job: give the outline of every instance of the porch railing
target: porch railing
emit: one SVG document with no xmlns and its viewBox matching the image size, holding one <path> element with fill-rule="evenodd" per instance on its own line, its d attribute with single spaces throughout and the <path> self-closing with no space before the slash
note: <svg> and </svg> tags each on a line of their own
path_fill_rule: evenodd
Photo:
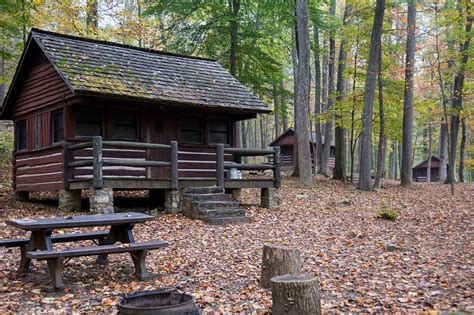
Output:
<svg viewBox="0 0 474 315">
<path fill-rule="evenodd" d="M 217 186 L 224 186 L 225 176 L 225 170 L 235 169 L 240 170 L 254 170 L 258 171 L 273 170 L 273 175 L 274 187 L 279 188 L 281 184 L 281 164 L 280 147 L 275 147 L 269 150 L 263 149 L 230 148 L 225 148 L 223 144 L 217 144 L 216 151 L 216 158 Z M 269 163 L 257 164 L 242 163 L 242 156 L 261 156 L 266 157 L 270 156 Z M 229 163 L 224 161 L 224 153 L 230 153 L 234 154 L 234 162 Z"/>
<path fill-rule="evenodd" d="M 103 141 L 101 136 L 93 137 L 93 142 L 85 142 L 74 144 L 66 142 L 64 152 L 64 183 L 68 186 L 73 176 L 74 169 L 78 167 L 83 167 L 92 166 L 92 179 L 94 188 L 103 188 L 103 182 L 104 178 L 103 171 L 103 166 L 136 167 L 170 167 L 170 188 L 174 189 L 178 189 L 178 143 L 171 140 L 170 145 L 120 141 Z M 104 146 L 110 146 L 115 148 L 138 149 L 144 150 L 151 149 L 164 149 L 170 151 L 170 161 L 120 159 L 116 158 L 103 159 L 103 150 Z M 76 160 L 72 151 L 85 149 L 92 148 L 92 160 Z"/>
</svg>

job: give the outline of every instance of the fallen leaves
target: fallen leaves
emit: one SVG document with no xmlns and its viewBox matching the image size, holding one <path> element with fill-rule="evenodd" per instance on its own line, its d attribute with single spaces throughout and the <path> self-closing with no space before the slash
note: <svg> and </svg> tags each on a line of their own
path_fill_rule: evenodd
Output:
<svg viewBox="0 0 474 315">
<path fill-rule="evenodd" d="M 110 263 L 105 266 L 96 265 L 93 257 L 74 258 L 66 264 L 64 272 L 65 293 L 45 293 L 38 288 L 49 281 L 46 263 L 35 261 L 32 272 L 24 279 L 13 275 L 19 260 L 19 249 L 0 249 L 1 279 L 0 286 L 0 312 L 18 312 L 53 311 L 58 308 L 68 312 L 114 312 L 119 299 L 118 294 L 176 286 L 194 295 L 204 312 L 262 313 L 271 310 L 271 293 L 259 287 L 261 253 L 264 242 L 300 247 L 304 258 L 304 271 L 317 276 L 320 280 L 323 310 L 327 313 L 338 312 L 408 313 L 442 311 L 474 312 L 472 281 L 474 274 L 472 231 L 472 204 L 474 184 L 458 185 L 454 198 L 448 194 L 449 187 L 439 184 L 415 184 L 410 190 L 394 184 L 384 183 L 387 188 L 377 192 L 364 192 L 356 190 L 351 185 L 320 179 L 313 190 L 297 188 L 293 179 L 285 179 L 281 194 L 283 203 L 279 209 L 271 210 L 258 208 L 259 190 L 245 190 L 242 194 L 243 202 L 254 222 L 235 226 L 212 226 L 177 215 L 161 215 L 152 222 L 136 225 L 134 232 L 137 241 L 160 239 L 171 243 L 169 248 L 149 252 L 146 265 L 153 278 L 139 282 L 133 275 L 133 263 L 128 255 L 109 255 Z M 39 203 L 13 203 L 8 190 L 0 190 L 0 201 L 4 206 L 0 211 L 1 218 L 53 216 L 53 210 Z M 379 220 L 375 217 L 382 203 L 400 212 L 395 222 Z M 0 220 L 1 237 L 23 237 L 22 231 L 7 226 Z M 47 194 L 42 193 L 41 198 L 50 199 Z"/>
</svg>

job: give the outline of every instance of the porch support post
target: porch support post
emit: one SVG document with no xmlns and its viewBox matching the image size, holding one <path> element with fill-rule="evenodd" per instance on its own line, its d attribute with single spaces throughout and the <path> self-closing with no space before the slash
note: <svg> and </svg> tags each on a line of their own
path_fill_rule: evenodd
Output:
<svg viewBox="0 0 474 315">
<path fill-rule="evenodd" d="M 109 214 L 114 213 L 113 198 L 113 188 L 106 188 L 96 189 L 92 188 L 90 191 L 90 211 L 94 213 L 101 214 Z"/>
<path fill-rule="evenodd" d="M 179 212 L 179 190 L 175 189 L 168 189 L 164 191 L 165 197 L 165 201 L 164 206 L 165 212 L 171 213 L 175 213 Z"/>
<path fill-rule="evenodd" d="M 216 149 L 216 175 L 217 183 L 216 183 L 218 187 L 224 187 L 224 146 L 222 143 L 218 143 Z"/>
<path fill-rule="evenodd" d="M 63 189 L 59 191 L 59 204 L 58 209 L 64 211 L 68 211 L 81 210 L 81 190 L 75 190 Z"/>
<path fill-rule="evenodd" d="M 25 191 L 17 192 L 19 191 L 15 191 L 13 192 L 15 201 L 25 202 L 29 201 L 29 192 Z"/>
<path fill-rule="evenodd" d="M 263 208 L 267 208 L 271 209 L 278 208 L 280 203 L 279 189 L 273 187 L 269 187 L 267 188 L 262 188 L 261 191 L 261 207 Z"/>
</svg>

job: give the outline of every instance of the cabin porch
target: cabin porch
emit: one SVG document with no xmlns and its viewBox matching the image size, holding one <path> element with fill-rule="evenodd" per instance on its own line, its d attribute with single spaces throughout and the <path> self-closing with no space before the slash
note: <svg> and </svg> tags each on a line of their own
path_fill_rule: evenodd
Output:
<svg viewBox="0 0 474 315">
<path fill-rule="evenodd" d="M 78 205 L 82 190 L 90 190 L 91 211 L 102 213 L 109 213 L 113 211 L 113 190 L 149 190 L 154 201 L 163 205 L 168 212 L 178 212 L 180 205 L 180 192 L 191 187 L 221 187 L 236 197 L 242 188 L 259 188 L 262 192 L 262 206 L 273 207 L 276 203 L 274 199 L 278 199 L 277 190 L 280 186 L 280 148 L 276 147 L 268 150 L 233 148 L 218 144 L 213 148 L 213 152 L 191 152 L 182 150 L 176 141 L 171 141 L 169 145 L 137 142 L 117 141 L 104 141 L 99 135 L 88 141 L 72 141 L 64 143 L 64 170 L 63 187 L 60 194 L 60 207 L 64 210 L 72 209 Z M 263 163 L 242 163 L 245 157 L 257 157 Z M 162 151 L 154 155 L 153 151 Z M 203 161 L 203 153 L 207 159 Z M 192 159 L 191 154 L 196 155 Z M 205 178 L 200 174 L 206 174 Z"/>
</svg>

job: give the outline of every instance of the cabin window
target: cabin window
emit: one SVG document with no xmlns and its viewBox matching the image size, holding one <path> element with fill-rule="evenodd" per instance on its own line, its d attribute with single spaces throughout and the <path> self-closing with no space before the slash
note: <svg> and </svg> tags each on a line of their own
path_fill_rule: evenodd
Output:
<svg viewBox="0 0 474 315">
<path fill-rule="evenodd" d="M 211 119 L 210 122 L 209 126 L 210 132 L 210 143 L 214 144 L 218 143 L 229 144 L 229 122 L 228 120 L 220 119 Z"/>
<path fill-rule="evenodd" d="M 114 109 L 112 115 L 112 138 L 119 140 L 138 140 L 138 115 L 137 111 L 131 110 L 118 109 Z"/>
<path fill-rule="evenodd" d="M 17 151 L 26 150 L 27 146 L 27 142 L 26 125 L 26 120 L 23 120 L 16 123 L 16 147 Z"/>
<path fill-rule="evenodd" d="M 42 115 L 37 115 L 35 116 L 34 125 L 34 147 L 35 149 L 43 147 L 42 146 Z"/>
<path fill-rule="evenodd" d="M 52 114 L 52 132 L 53 140 L 52 138 L 53 144 L 57 143 L 62 141 L 64 137 L 63 120 L 63 111 L 59 111 Z"/>
<path fill-rule="evenodd" d="M 186 143 L 203 144 L 203 124 L 202 117 L 196 116 L 181 116 L 181 142 Z"/>
<path fill-rule="evenodd" d="M 100 109 L 92 108 L 86 109 L 78 109 L 76 112 L 76 136 L 102 136 L 102 113 Z"/>
</svg>

